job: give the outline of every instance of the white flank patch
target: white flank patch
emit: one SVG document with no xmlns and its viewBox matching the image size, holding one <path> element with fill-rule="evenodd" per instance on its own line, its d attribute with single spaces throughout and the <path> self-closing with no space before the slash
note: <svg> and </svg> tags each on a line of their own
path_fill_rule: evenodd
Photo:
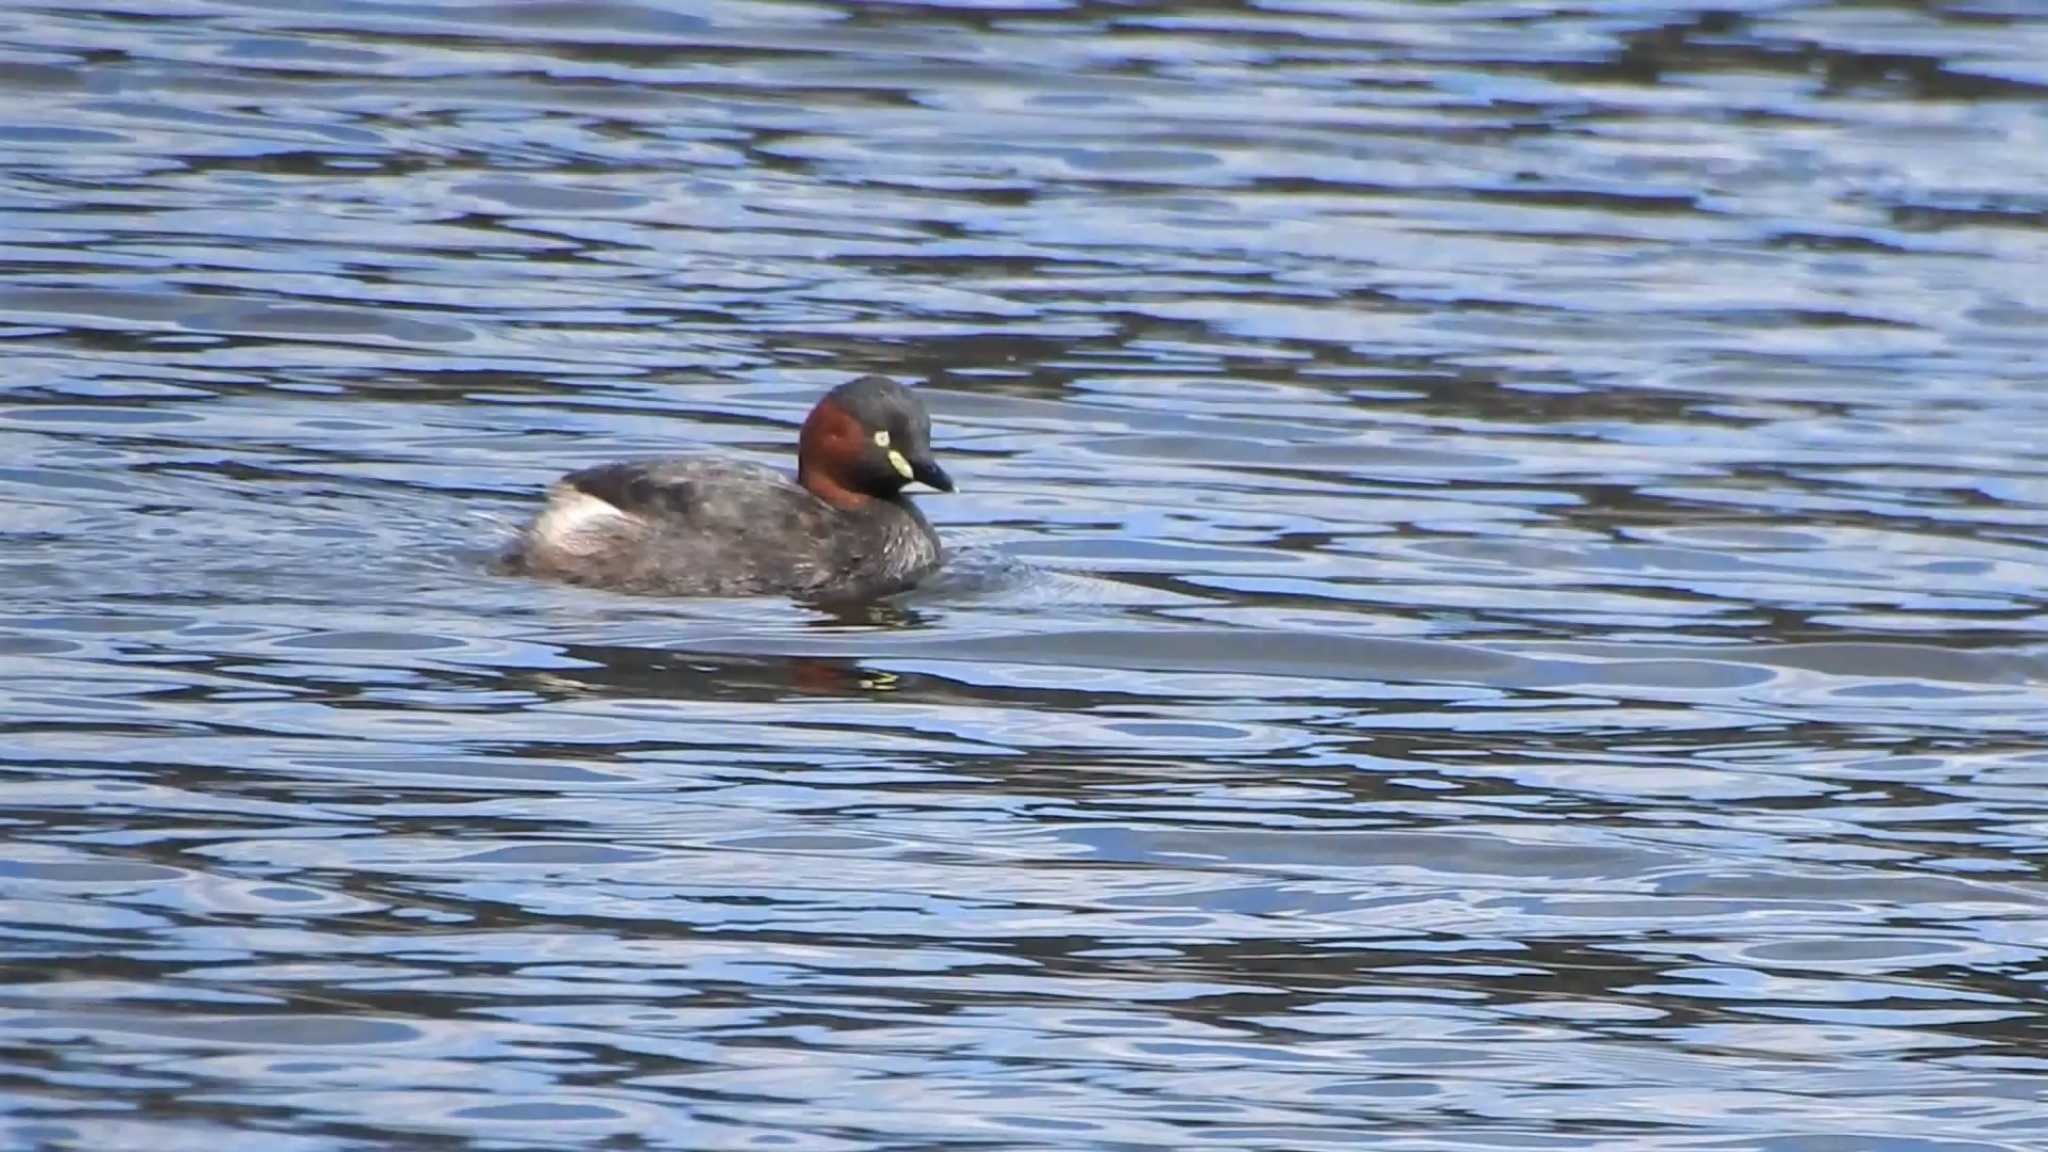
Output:
<svg viewBox="0 0 2048 1152">
<path fill-rule="evenodd" d="M 616 529 L 632 519 L 630 515 L 612 504 L 580 490 L 565 485 L 550 492 L 550 500 L 531 529 L 533 537 L 548 546 L 570 552 L 583 552 L 610 530 Z"/>
</svg>

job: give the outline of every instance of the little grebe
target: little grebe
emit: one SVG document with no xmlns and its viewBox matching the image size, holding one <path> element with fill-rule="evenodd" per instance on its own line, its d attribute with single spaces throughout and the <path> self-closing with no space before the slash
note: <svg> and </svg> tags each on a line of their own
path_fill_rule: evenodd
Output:
<svg viewBox="0 0 2048 1152">
<path fill-rule="evenodd" d="M 809 599 L 866 599 L 904 590 L 939 568 L 943 551 L 935 531 L 901 489 L 914 480 L 950 493 L 954 483 L 931 456 L 929 415 L 914 393 L 884 376 L 868 375 L 836 387 L 816 404 L 801 428 L 796 480 L 760 466 L 728 460 L 684 458 L 601 465 L 568 474 L 550 486 L 546 505 L 506 555 L 513 571 L 616 591 L 677 596 L 785 595 Z"/>
</svg>

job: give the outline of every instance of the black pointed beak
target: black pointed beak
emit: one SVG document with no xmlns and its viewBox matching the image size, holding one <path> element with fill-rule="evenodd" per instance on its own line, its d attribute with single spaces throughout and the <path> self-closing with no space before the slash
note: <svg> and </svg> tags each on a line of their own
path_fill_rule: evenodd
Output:
<svg viewBox="0 0 2048 1152">
<path fill-rule="evenodd" d="M 937 463 L 928 456 L 922 456 L 912 460 L 912 478 L 942 492 L 952 492 L 956 489 L 951 478 Z"/>
</svg>

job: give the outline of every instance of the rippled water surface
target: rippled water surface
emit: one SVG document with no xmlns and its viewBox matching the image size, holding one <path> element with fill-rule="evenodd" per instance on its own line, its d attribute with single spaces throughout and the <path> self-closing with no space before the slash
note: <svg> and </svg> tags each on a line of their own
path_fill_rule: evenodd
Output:
<svg viewBox="0 0 2048 1152">
<path fill-rule="evenodd" d="M 87 0 L 0 9 L 0 881 L 0 1147 L 281 1152 L 388 1149 L 1624 1149 L 1978 1151 L 2048 1147 L 2048 337 L 2048 10 L 2030 0 L 1481 2 L 511 3 Z M 955 557 L 933 585 L 869 608 L 637 599 L 503 578 L 486 563 L 559 471 L 612 457 L 698 448 L 780 463 L 819 391 L 864 371 L 923 382 L 959 494 L 923 498 Z"/>
</svg>

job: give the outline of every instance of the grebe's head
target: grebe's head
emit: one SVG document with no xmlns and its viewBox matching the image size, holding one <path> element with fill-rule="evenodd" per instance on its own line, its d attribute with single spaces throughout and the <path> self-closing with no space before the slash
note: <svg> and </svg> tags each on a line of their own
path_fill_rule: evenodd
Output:
<svg viewBox="0 0 2048 1152">
<path fill-rule="evenodd" d="M 944 492 L 954 491 L 953 481 L 931 456 L 929 417 L 921 400 L 910 390 L 885 376 L 867 375 L 838 386 L 817 402 L 800 431 L 798 482 L 825 501 L 841 508 L 855 507 L 873 498 L 893 498 L 908 482 L 917 481 Z"/>
</svg>

